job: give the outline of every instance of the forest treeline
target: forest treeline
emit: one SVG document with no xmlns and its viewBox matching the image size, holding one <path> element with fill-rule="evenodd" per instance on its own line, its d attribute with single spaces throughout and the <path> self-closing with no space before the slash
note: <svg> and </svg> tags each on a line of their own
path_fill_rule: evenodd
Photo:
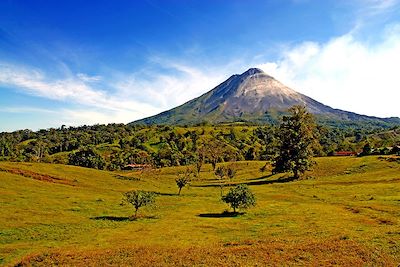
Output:
<svg viewBox="0 0 400 267">
<path fill-rule="evenodd" d="M 39 131 L 21 130 L 8 133 L 0 133 L 0 159 L 14 161 L 59 163 L 76 165 L 100 169 L 116 170 L 123 169 L 130 164 L 144 164 L 156 167 L 174 166 L 194 164 L 201 162 L 215 164 L 219 162 L 247 160 L 268 160 L 276 155 L 276 144 L 279 128 L 273 125 L 257 126 L 235 125 L 203 126 L 149 126 L 114 124 L 102 125 L 53 128 Z M 375 128 L 350 128 L 344 129 L 318 125 L 315 134 L 317 141 L 313 148 L 314 155 L 319 156 L 331 155 L 337 151 L 348 151 L 361 152 L 365 146 L 373 149 L 379 148 L 381 153 L 391 153 L 389 148 L 400 144 L 400 126 L 391 129 Z"/>
</svg>

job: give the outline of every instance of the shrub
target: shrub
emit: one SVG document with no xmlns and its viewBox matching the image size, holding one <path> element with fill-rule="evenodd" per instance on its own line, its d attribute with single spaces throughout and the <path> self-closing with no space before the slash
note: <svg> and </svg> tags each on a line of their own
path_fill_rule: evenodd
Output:
<svg viewBox="0 0 400 267">
<path fill-rule="evenodd" d="M 138 190 L 132 190 L 134 191 L 129 191 L 125 193 L 124 194 L 124 201 L 128 203 L 133 205 L 135 212 L 133 216 L 135 218 L 137 218 L 137 213 L 139 208 L 145 206 L 153 204 L 155 200 L 155 193 L 151 192 L 144 191 Z"/>
<path fill-rule="evenodd" d="M 256 201 L 254 195 L 248 187 L 247 185 L 239 185 L 235 187 L 230 189 L 228 193 L 224 196 L 222 197 L 222 201 L 226 202 L 228 204 L 232 207 L 235 213 L 236 209 L 240 208 L 245 209 L 250 207 L 251 206 L 255 206 Z"/>
</svg>

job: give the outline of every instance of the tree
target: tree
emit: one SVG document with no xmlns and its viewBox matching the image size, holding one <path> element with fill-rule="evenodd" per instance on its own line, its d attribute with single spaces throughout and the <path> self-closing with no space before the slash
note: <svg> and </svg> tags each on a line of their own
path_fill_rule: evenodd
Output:
<svg viewBox="0 0 400 267">
<path fill-rule="evenodd" d="M 204 146 L 201 146 L 196 148 L 196 155 L 197 153 L 196 160 L 196 165 L 197 177 L 200 174 L 201 168 L 204 162 L 207 152 Z"/>
<path fill-rule="evenodd" d="M 232 180 L 236 174 L 236 170 L 231 166 L 220 166 L 214 172 L 218 179 L 220 183 L 219 183 L 221 191 L 221 195 L 222 197 L 224 183 L 225 178 L 228 178 L 230 180 Z"/>
<path fill-rule="evenodd" d="M 265 126 L 256 128 L 253 132 L 254 136 L 258 138 L 263 146 L 264 148 L 262 152 L 261 150 L 261 159 L 264 159 L 268 160 L 272 159 L 276 156 L 277 152 L 277 141 L 278 141 L 276 137 L 277 135 L 277 131 L 276 126 L 272 126 L 269 125 Z"/>
<path fill-rule="evenodd" d="M 372 151 L 372 148 L 369 142 L 367 142 L 364 146 L 362 151 L 362 155 L 364 156 L 369 155 L 371 155 Z"/>
<path fill-rule="evenodd" d="M 145 206 L 153 204 L 155 200 L 155 193 L 151 192 L 144 191 L 138 190 L 132 190 L 134 191 L 129 191 L 124 193 L 124 201 L 128 203 L 133 205 L 135 212 L 133 216 L 135 218 L 137 218 L 137 213 L 139 208 Z"/>
<path fill-rule="evenodd" d="M 294 106 L 289 109 L 290 116 L 284 116 L 282 122 L 279 127 L 278 136 L 278 153 L 274 160 L 273 167 L 274 165 L 273 173 L 279 173 L 292 171 L 294 175 L 293 179 L 298 179 L 301 175 L 313 165 L 312 157 L 313 155 L 313 146 L 316 141 L 315 134 L 315 122 L 313 116 L 307 112 L 305 107 L 301 106 Z"/>
<path fill-rule="evenodd" d="M 215 171 L 216 172 L 214 172 L 217 177 L 218 181 L 219 179 L 219 184 L 221 192 L 221 197 L 223 194 L 224 178 L 226 176 L 226 172 L 224 166 L 220 166 L 222 167 L 218 167 Z"/>
<path fill-rule="evenodd" d="M 105 161 L 101 156 L 94 148 L 90 147 L 85 147 L 76 152 L 71 153 L 69 156 L 69 164 L 84 167 L 100 169 L 103 169 L 105 165 Z"/>
<path fill-rule="evenodd" d="M 248 187 L 249 186 L 245 185 L 241 184 L 242 185 L 238 185 L 235 187 L 230 189 L 228 193 L 220 199 L 228 204 L 233 208 L 234 212 L 235 213 L 236 213 L 236 209 L 240 208 L 245 209 L 250 207 L 251 206 L 255 206 L 256 202 L 255 196 L 254 195 Z"/>
<path fill-rule="evenodd" d="M 192 174 L 193 176 L 193 171 L 189 170 L 191 169 L 186 169 L 186 171 L 177 175 L 180 176 L 175 180 L 178 187 L 179 188 L 178 195 L 180 195 L 182 188 L 189 184 L 191 179 Z"/>
<path fill-rule="evenodd" d="M 225 144 L 221 141 L 215 138 L 210 139 L 206 142 L 208 143 L 204 143 L 204 147 L 206 155 L 205 156 L 211 164 L 212 166 L 213 171 L 217 170 L 216 169 L 217 164 L 220 160 L 223 154 L 226 152 L 225 149 L 226 144 Z"/>
</svg>

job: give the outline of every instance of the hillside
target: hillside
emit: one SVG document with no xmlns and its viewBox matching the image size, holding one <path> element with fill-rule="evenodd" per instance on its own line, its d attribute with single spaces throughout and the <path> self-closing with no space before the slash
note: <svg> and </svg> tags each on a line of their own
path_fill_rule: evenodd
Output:
<svg viewBox="0 0 400 267">
<path fill-rule="evenodd" d="M 135 124 L 144 124 L 149 125 L 156 124 L 173 125 L 196 124 L 204 122 L 215 124 L 223 122 L 241 122 L 264 123 L 276 122 L 281 114 L 285 113 L 287 109 L 294 105 L 302 105 L 307 107 L 308 111 L 315 115 L 320 122 L 331 124 L 369 123 L 380 126 L 387 126 L 393 124 L 400 124 L 400 118 L 383 118 L 371 117 L 329 107 L 309 97 L 299 93 L 281 83 L 261 70 L 256 68 L 252 68 L 239 75 L 234 75 L 210 91 L 180 106 L 153 116 L 133 122 Z"/>
<path fill-rule="evenodd" d="M 372 156 L 360 158 L 347 158 L 335 157 L 317 158 L 315 170 L 306 174 L 310 179 L 282 184 L 282 174 L 272 175 L 268 170 L 262 174 L 259 169 L 265 162 L 236 162 L 237 173 L 233 183 L 248 183 L 257 197 L 257 206 L 237 217 L 224 217 L 222 212 L 229 208 L 219 200 L 220 193 L 209 165 L 204 166 L 198 180 L 193 181 L 191 187 L 182 189 L 182 195 L 178 197 L 175 182 L 176 175 L 184 167 L 172 167 L 144 172 L 110 172 L 57 164 L 0 162 L 0 201 L 2 209 L 0 220 L 0 265 L 13 265 L 19 263 L 23 266 L 32 264 L 36 266 L 61 265 L 87 266 L 100 265 L 201 265 L 258 265 L 262 264 L 315 265 L 395 266 L 400 260 L 400 237 L 399 180 L 400 166 L 398 162 Z M 140 210 L 141 218 L 132 222 L 128 218 L 133 212 L 132 206 L 121 206 L 122 193 L 133 188 L 158 192 L 156 207 Z"/>
</svg>

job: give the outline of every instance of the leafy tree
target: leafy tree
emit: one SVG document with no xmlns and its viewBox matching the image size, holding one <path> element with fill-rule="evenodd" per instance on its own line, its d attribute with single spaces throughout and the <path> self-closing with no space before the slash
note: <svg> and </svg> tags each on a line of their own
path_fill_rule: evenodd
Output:
<svg viewBox="0 0 400 267">
<path fill-rule="evenodd" d="M 201 170 L 202 165 L 203 165 L 207 152 L 206 148 L 203 146 L 198 146 L 196 150 L 197 157 L 196 158 L 196 167 L 197 175 L 199 175 Z"/>
<path fill-rule="evenodd" d="M 105 165 L 105 161 L 104 160 L 101 156 L 94 148 L 90 147 L 85 147 L 76 152 L 71 153 L 69 156 L 69 164 L 84 167 L 100 169 L 103 169 Z"/>
<path fill-rule="evenodd" d="M 279 140 L 278 153 L 274 160 L 274 167 L 273 172 L 277 173 L 292 171 L 294 175 L 293 179 L 298 179 L 302 174 L 312 166 L 313 146 L 316 140 L 314 131 L 315 127 L 314 117 L 306 111 L 305 107 L 301 106 L 294 106 L 289 109 L 290 116 L 284 116 L 282 122 L 279 127 L 278 136 Z"/>
<path fill-rule="evenodd" d="M 245 185 L 241 184 L 242 185 L 238 185 L 235 187 L 230 189 L 228 193 L 224 196 L 222 197 L 222 201 L 223 201 L 230 205 L 233 209 L 236 214 L 236 209 L 240 208 L 245 209 L 250 207 L 251 206 L 255 206 L 256 200 L 254 195 L 248 187 L 249 186 Z"/>
<path fill-rule="evenodd" d="M 205 143 L 204 146 L 206 154 L 206 157 L 211 164 L 214 172 L 216 170 L 216 166 L 217 164 L 220 160 L 225 151 L 224 148 L 227 146 L 223 142 L 215 138 L 214 138 Z"/>
<path fill-rule="evenodd" d="M 179 177 L 175 180 L 179 190 L 178 193 L 178 195 L 180 195 L 182 188 L 189 184 L 191 179 L 191 177 L 193 174 L 193 172 L 189 169 L 188 168 L 185 172 L 178 174 Z"/>
<path fill-rule="evenodd" d="M 155 201 L 155 193 L 151 192 L 144 191 L 138 190 L 132 190 L 134 191 L 129 191 L 124 193 L 124 201 L 127 203 L 132 204 L 135 210 L 133 217 L 137 219 L 137 215 L 138 209 L 144 206 L 150 205 L 154 203 Z"/>
<path fill-rule="evenodd" d="M 362 151 L 362 155 L 371 155 L 372 153 L 372 148 L 369 142 L 367 142 L 364 146 Z"/>
<path fill-rule="evenodd" d="M 266 126 L 256 128 L 253 132 L 253 135 L 260 140 L 260 143 L 264 146 L 264 150 L 261 153 L 261 158 L 264 159 L 272 159 L 276 156 L 277 152 L 276 150 L 277 148 L 277 135 L 276 130 L 277 132 L 276 126 L 271 126 Z"/>
<path fill-rule="evenodd" d="M 217 168 L 214 173 L 217 177 L 220 183 L 219 183 L 221 191 L 221 197 L 223 193 L 224 180 L 227 178 L 230 180 L 232 180 L 236 174 L 236 170 L 231 166 L 221 166 Z"/>
<path fill-rule="evenodd" d="M 218 181 L 219 179 L 219 184 L 221 192 L 221 197 L 223 193 L 224 179 L 226 175 L 226 172 L 224 167 L 222 166 L 220 167 L 218 167 L 214 172 L 214 173 L 217 177 Z"/>
</svg>

